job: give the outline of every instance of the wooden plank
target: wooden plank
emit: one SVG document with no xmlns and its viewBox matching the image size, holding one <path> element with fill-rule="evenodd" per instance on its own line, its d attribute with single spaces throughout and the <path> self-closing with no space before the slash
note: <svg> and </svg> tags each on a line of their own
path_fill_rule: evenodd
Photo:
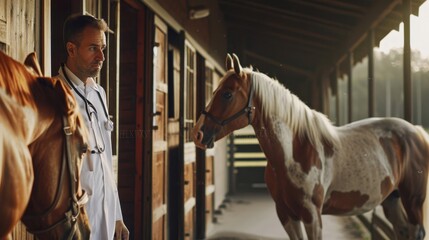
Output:
<svg viewBox="0 0 429 240">
<path fill-rule="evenodd" d="M 241 161 L 238 159 L 258 159 L 262 158 L 265 159 L 265 154 L 262 152 L 237 152 L 233 154 L 236 161 Z"/>
<path fill-rule="evenodd" d="M 188 211 L 187 211 L 184 217 L 184 234 L 182 237 L 182 239 L 189 240 L 193 240 L 194 238 L 194 230 L 195 232 L 194 225 L 194 208 L 192 208 Z"/>
<path fill-rule="evenodd" d="M 206 209 L 205 213 L 206 215 L 206 220 L 205 218 L 206 226 L 206 231 L 208 232 L 210 229 L 213 223 L 213 206 L 214 206 L 213 202 L 214 194 L 210 194 L 206 195 L 206 205 L 205 203 Z"/>
<path fill-rule="evenodd" d="M 184 199 L 185 203 L 188 199 L 195 197 L 195 173 L 194 175 L 195 167 L 195 163 L 190 163 L 192 164 L 186 164 L 184 168 L 185 169 L 184 174 Z"/>
<path fill-rule="evenodd" d="M 267 163 L 267 161 L 265 160 L 263 161 L 235 161 L 234 166 L 237 168 L 257 167 L 266 167 Z"/>
</svg>

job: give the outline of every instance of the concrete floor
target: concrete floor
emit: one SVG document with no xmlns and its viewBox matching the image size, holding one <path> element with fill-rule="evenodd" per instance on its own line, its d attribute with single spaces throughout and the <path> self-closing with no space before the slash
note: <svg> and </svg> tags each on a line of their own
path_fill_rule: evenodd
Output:
<svg viewBox="0 0 429 240">
<path fill-rule="evenodd" d="M 270 240 L 289 239 L 286 234 L 277 217 L 275 210 L 274 202 L 265 190 L 263 191 L 240 193 L 234 195 L 229 198 L 230 202 L 225 204 L 226 208 L 221 208 L 221 214 L 216 214 L 218 222 L 208 228 L 208 239 L 215 240 Z M 356 240 L 369 239 L 369 237 L 359 224 L 351 218 L 346 217 L 322 216 L 323 226 L 323 239 L 334 240 Z"/>
</svg>

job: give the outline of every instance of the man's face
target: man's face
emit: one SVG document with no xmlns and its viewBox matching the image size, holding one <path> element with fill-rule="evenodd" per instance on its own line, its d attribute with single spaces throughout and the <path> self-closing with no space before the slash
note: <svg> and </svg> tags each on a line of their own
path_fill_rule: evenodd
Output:
<svg viewBox="0 0 429 240">
<path fill-rule="evenodd" d="M 87 27 L 81 34 L 80 43 L 75 46 L 76 53 L 73 57 L 74 62 L 78 72 L 77 75 L 84 78 L 92 77 L 96 77 L 99 73 L 102 67 L 103 61 L 105 60 L 103 52 L 106 46 L 106 40 L 105 33 L 102 31 L 92 27 Z"/>
</svg>

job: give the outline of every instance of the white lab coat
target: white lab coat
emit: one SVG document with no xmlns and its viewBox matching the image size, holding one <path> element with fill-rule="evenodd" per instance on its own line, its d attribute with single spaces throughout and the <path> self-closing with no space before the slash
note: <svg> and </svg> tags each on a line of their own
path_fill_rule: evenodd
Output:
<svg viewBox="0 0 429 240">
<path fill-rule="evenodd" d="M 81 174 L 81 182 L 82 188 L 89 194 L 89 200 L 86 207 L 91 227 L 91 239 L 96 240 L 109 240 L 113 239 L 115 230 L 115 222 L 122 219 L 122 215 L 117 188 L 114 178 L 111 142 L 111 131 L 107 130 L 104 123 L 108 120 L 105 115 L 102 104 L 106 104 L 106 95 L 104 89 L 91 78 L 87 80 L 86 86 L 65 66 L 66 74 L 77 90 L 91 102 L 96 108 L 100 126 L 105 145 L 105 151 L 100 154 L 91 154 L 91 161 L 84 159 Z M 85 121 L 89 134 L 89 146 L 90 150 L 94 148 L 95 144 L 94 136 L 91 129 L 91 124 L 88 116 L 85 110 L 85 101 L 72 90 L 81 110 L 81 114 Z M 59 76 L 69 86 L 60 67 Z M 103 102 L 100 101 L 97 91 L 99 92 L 102 98 Z"/>
</svg>

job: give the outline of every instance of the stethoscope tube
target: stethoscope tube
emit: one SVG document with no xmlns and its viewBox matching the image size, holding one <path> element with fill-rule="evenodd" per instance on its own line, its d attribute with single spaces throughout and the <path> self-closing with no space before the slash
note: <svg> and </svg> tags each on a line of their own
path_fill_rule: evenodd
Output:
<svg viewBox="0 0 429 240">
<path fill-rule="evenodd" d="M 66 72 L 64 65 L 64 63 L 61 64 L 61 69 L 65 78 L 68 83 L 78 95 L 85 103 L 86 112 L 88 116 L 88 118 L 90 114 L 88 109 L 88 105 L 92 108 L 93 108 L 96 113 L 97 113 L 97 111 L 94 105 L 84 96 L 76 88 L 69 78 Z M 99 91 L 96 91 L 99 99 L 101 101 L 103 109 L 103 111 L 107 120 L 109 120 L 109 118 L 106 107 Z"/>
<path fill-rule="evenodd" d="M 83 96 L 70 80 L 66 72 L 64 65 L 64 63 L 61 64 L 61 69 L 65 79 L 72 88 L 83 101 L 84 101 L 85 105 L 85 110 L 88 117 L 88 119 L 91 123 L 91 126 L 96 144 L 95 148 L 96 146 L 97 151 L 93 150 L 90 150 L 92 154 L 104 152 L 105 148 L 105 144 L 104 140 L 102 136 L 101 128 L 98 119 L 98 114 L 97 110 L 93 104 L 84 96 Z M 93 120 L 91 116 L 91 112 L 89 111 L 89 107 L 90 107 L 94 110 L 96 121 L 96 123 L 98 127 L 99 136 L 101 137 L 101 141 L 102 145 L 99 144 L 95 128 L 93 125 L 94 124 Z M 104 114 L 105 114 L 107 121 L 109 121 L 109 117 L 103 100 L 99 91 L 96 91 L 99 99 L 102 105 Z"/>
</svg>

